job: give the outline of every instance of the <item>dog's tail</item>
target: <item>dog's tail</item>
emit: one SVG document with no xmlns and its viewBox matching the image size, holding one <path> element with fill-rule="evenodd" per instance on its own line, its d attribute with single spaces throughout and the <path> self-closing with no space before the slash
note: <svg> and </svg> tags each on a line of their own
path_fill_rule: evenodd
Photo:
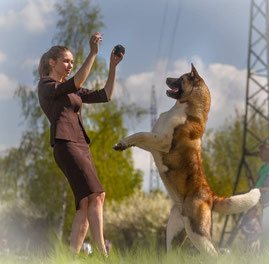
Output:
<svg viewBox="0 0 269 264">
<path fill-rule="evenodd" d="M 261 194 L 259 188 L 254 188 L 256 189 L 253 189 L 247 193 L 228 197 L 222 197 L 214 196 L 214 201 L 213 210 L 220 213 L 228 215 L 229 214 L 233 214 L 242 212 L 247 210 L 254 206 L 258 203 Z"/>
</svg>

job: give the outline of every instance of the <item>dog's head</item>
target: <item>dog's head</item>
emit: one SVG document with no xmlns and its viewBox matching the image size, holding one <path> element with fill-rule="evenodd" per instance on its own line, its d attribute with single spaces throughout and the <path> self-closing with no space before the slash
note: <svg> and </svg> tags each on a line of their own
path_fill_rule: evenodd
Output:
<svg viewBox="0 0 269 264">
<path fill-rule="evenodd" d="M 203 80 L 199 75 L 193 64 L 191 64 L 192 68 L 190 73 L 187 73 L 178 78 L 168 78 L 166 79 L 166 83 L 170 89 L 166 91 L 167 96 L 178 100 L 181 102 L 185 102 L 192 93 L 194 90 L 199 88 L 199 86 L 204 85 L 204 81 Z"/>
<path fill-rule="evenodd" d="M 200 76 L 192 63 L 191 65 L 191 72 L 185 74 L 178 78 L 167 78 L 166 83 L 170 89 L 166 91 L 167 96 L 177 100 L 181 103 L 187 102 L 189 106 L 193 106 L 191 108 L 195 108 L 194 106 L 199 106 L 200 110 L 203 109 L 204 114 L 209 111 L 210 103 L 210 94 L 208 89 L 204 81 Z"/>
</svg>

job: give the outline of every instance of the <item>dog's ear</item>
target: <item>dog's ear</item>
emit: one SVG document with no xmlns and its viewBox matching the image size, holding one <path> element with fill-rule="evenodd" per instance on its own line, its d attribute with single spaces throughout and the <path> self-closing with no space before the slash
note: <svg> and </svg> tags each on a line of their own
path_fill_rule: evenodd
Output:
<svg viewBox="0 0 269 264">
<path fill-rule="evenodd" d="M 190 77 L 193 79 L 198 80 L 200 77 L 196 69 L 192 63 L 191 65 L 191 70 Z"/>
</svg>

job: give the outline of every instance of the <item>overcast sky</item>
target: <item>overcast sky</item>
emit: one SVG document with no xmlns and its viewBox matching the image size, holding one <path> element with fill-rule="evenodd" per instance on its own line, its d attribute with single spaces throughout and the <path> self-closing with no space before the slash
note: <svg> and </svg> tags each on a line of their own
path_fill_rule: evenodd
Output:
<svg viewBox="0 0 269 264">
<path fill-rule="evenodd" d="M 178 77 L 182 74 L 190 71 L 190 62 L 194 63 L 198 71 L 210 88 L 212 99 L 211 111 L 207 127 L 216 128 L 224 123 L 225 118 L 234 112 L 234 108 L 244 111 L 249 22 L 250 0 L 202 0 L 138 0 L 134 1 L 122 0 L 95 0 L 91 2 L 100 6 L 106 28 L 102 30 L 104 34 L 99 53 L 107 62 L 113 46 L 120 43 L 126 47 L 126 56 L 118 68 L 118 77 L 124 84 L 130 95 L 130 100 L 139 104 L 144 107 L 150 107 L 150 97 L 152 84 L 156 85 L 158 113 L 168 109 L 175 103 L 172 99 L 167 98 L 165 94 L 165 77 Z M 0 0 L 0 30 L 1 34 L 0 49 L 0 115 L 1 119 L 0 140 L 0 151 L 19 144 L 23 127 L 20 123 L 20 107 L 18 103 L 13 97 L 14 90 L 21 84 L 33 86 L 33 69 L 37 64 L 41 55 L 50 48 L 52 38 L 55 33 L 55 27 L 58 17 L 54 6 L 57 0 Z M 145 151 L 134 150 L 135 166 L 145 171 L 146 179 L 143 187 L 147 188 L 149 165 L 149 156 Z M 150 131 L 150 118 L 146 116 L 138 125 L 133 123 L 131 133 L 141 131 Z M 116 92 L 115 96 L 120 96 L 120 92 Z"/>
</svg>

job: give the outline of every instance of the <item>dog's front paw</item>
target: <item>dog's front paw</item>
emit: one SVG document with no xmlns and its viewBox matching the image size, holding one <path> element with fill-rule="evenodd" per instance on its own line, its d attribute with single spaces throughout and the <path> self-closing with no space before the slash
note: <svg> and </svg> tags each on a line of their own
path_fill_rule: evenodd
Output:
<svg viewBox="0 0 269 264">
<path fill-rule="evenodd" d="M 116 144 L 113 146 L 114 150 L 118 151 L 122 151 L 128 148 L 129 146 L 127 144 L 122 141 L 120 141 L 120 142 Z"/>
</svg>

